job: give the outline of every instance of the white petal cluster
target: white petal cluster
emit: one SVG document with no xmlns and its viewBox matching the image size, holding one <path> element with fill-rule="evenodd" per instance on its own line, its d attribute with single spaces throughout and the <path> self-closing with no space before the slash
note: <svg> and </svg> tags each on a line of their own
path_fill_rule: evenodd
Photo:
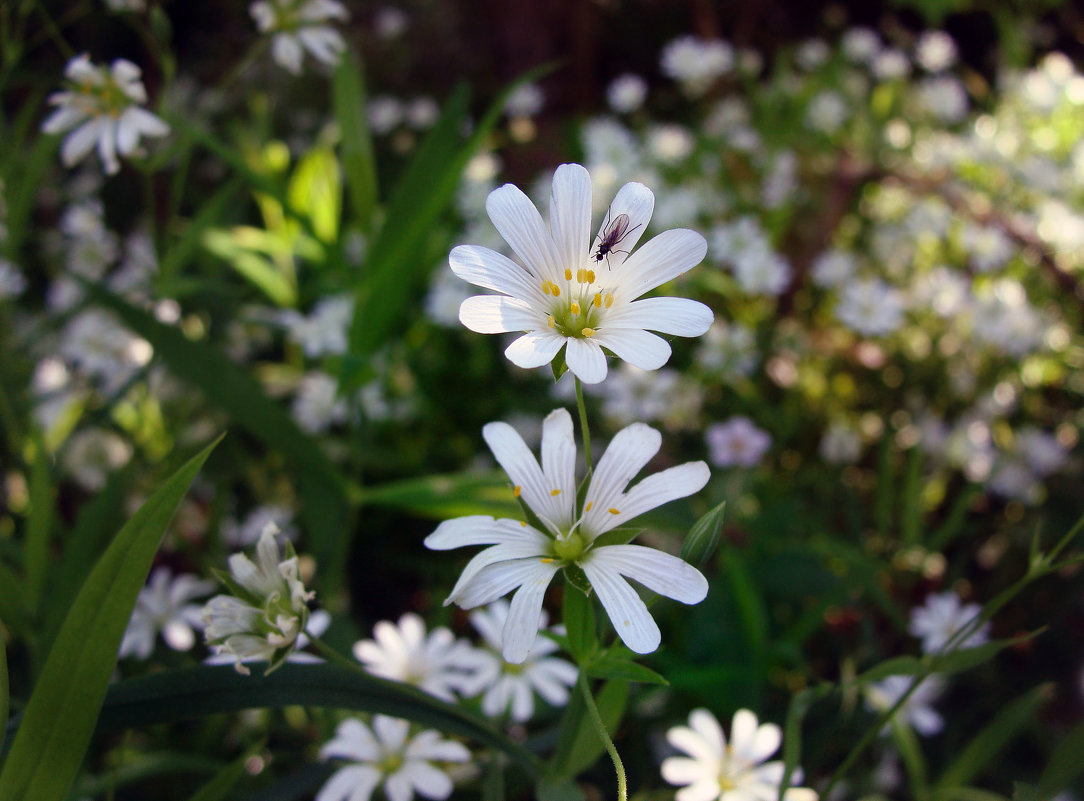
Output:
<svg viewBox="0 0 1084 801">
<path fill-rule="evenodd" d="M 338 769 L 315 796 L 315 801 L 368 801 L 376 789 L 381 786 L 388 801 L 411 801 L 415 794 L 437 801 L 448 798 L 453 790 L 453 783 L 446 770 L 448 763 L 464 763 L 470 760 L 470 751 L 461 743 L 444 739 L 436 730 L 424 730 L 411 737 L 409 721 L 375 714 L 371 727 L 358 719 L 350 718 L 339 725 L 334 738 L 321 747 L 321 758 L 344 760 L 349 763 Z"/>
<path fill-rule="evenodd" d="M 470 561 L 445 603 L 471 608 L 489 603 L 516 589 L 502 633 L 502 653 L 507 662 L 522 663 L 535 645 L 540 624 L 543 595 L 556 572 L 567 567 L 579 568 L 589 581 L 623 642 L 636 653 L 652 653 L 661 642 L 660 631 L 627 577 L 661 595 L 692 605 L 706 597 L 708 583 L 700 572 L 677 557 L 643 546 L 627 544 L 598 544 L 599 537 L 663 503 L 695 493 L 706 484 L 710 474 L 705 462 L 686 463 L 649 476 L 628 490 L 628 484 L 661 448 L 659 432 L 639 422 L 618 432 L 595 467 L 581 507 L 577 500 L 576 451 L 571 415 L 561 408 L 549 414 L 543 424 L 541 467 L 520 435 L 506 423 L 489 423 L 483 429 L 483 437 L 513 483 L 513 492 L 532 512 L 537 524 L 475 515 L 443 522 L 425 541 L 426 546 L 439 551 L 474 545 L 490 545 Z"/>
<path fill-rule="evenodd" d="M 685 36 L 672 41 L 663 49 L 660 60 L 661 72 L 678 82 L 684 92 L 690 97 L 698 97 L 706 93 L 718 79 L 733 69 L 735 60 L 733 48 L 726 42 L 719 40 L 706 40 L 691 36 Z"/>
<path fill-rule="evenodd" d="M 438 627 L 427 634 L 424 621 L 415 613 L 406 613 L 396 624 L 389 621 L 380 621 L 374 626 L 373 639 L 358 641 L 353 648 L 353 655 L 369 672 L 381 677 L 415 686 L 445 701 L 453 702 L 457 694 L 472 695 L 463 691 L 478 665 L 472 646 L 464 640 L 458 640 L 448 628 Z"/>
<path fill-rule="evenodd" d="M 235 668 L 243 674 L 249 672 L 242 662 L 250 660 L 263 660 L 269 663 L 268 672 L 281 664 L 297 645 L 298 636 L 305 630 L 309 615 L 307 603 L 314 597 L 314 593 L 306 590 L 300 578 L 298 559 L 288 542 L 284 559 L 275 540 L 277 528 L 270 523 L 262 533 L 256 549 L 256 563 L 240 552 L 229 557 L 230 577 L 221 577 L 234 594 L 215 596 L 203 609 L 206 642 L 219 654 L 230 654 L 235 660 Z"/>
<path fill-rule="evenodd" d="M 779 726 L 769 723 L 759 724 L 755 713 L 745 709 L 738 710 L 733 716 L 729 741 L 716 718 L 707 709 L 696 709 L 689 715 L 689 725 L 671 728 L 666 735 L 671 746 L 688 755 L 667 758 L 661 765 L 662 777 L 671 784 L 683 786 L 676 794 L 676 801 L 765 801 L 778 798 L 785 771 L 783 761 L 764 762 L 781 746 L 782 734 Z M 801 787 L 788 787 L 783 794 L 784 801 L 816 801 L 817 795 L 812 789 Z M 800 771 L 796 771 L 795 779 L 800 781 Z"/>
<path fill-rule="evenodd" d="M 272 56 L 276 63 L 295 75 L 300 74 L 305 51 L 320 62 L 333 67 L 337 65 L 346 45 L 340 32 L 325 23 L 333 20 L 347 20 L 350 16 L 345 6 L 337 0 L 260 0 L 251 5 L 249 10 L 260 32 L 272 35 Z"/>
<path fill-rule="evenodd" d="M 894 719 L 911 726 L 922 736 L 931 736 L 940 732 L 944 724 L 942 716 L 933 708 L 933 704 L 943 692 L 945 684 L 942 677 L 935 674 L 924 679 L 907 698 L 894 715 Z M 894 675 L 873 683 L 866 687 L 866 705 L 871 711 L 885 712 L 892 708 L 910 689 L 914 681 L 913 676 Z"/>
<path fill-rule="evenodd" d="M 486 247 L 465 245 L 454 248 L 448 257 L 453 272 L 465 281 L 501 294 L 469 297 L 460 307 L 460 321 L 478 333 L 525 332 L 504 353 L 517 367 L 534 368 L 549 364 L 563 349 L 568 369 L 587 384 L 603 381 L 607 372 L 606 349 L 639 368 L 654 370 L 666 363 L 672 353 L 669 343 L 649 331 L 681 336 L 699 336 L 710 327 L 714 313 L 704 304 L 684 298 L 656 297 L 639 300 L 640 296 L 688 271 L 702 260 L 707 249 L 703 236 L 686 228 L 664 231 L 636 251 L 632 251 L 651 219 L 655 197 L 645 185 L 629 182 L 618 192 L 592 244 L 591 233 L 592 186 L 590 173 L 578 164 L 564 164 L 553 175 L 548 225 L 526 194 L 509 183 L 490 193 L 485 204 L 491 220 L 522 263 L 516 262 Z M 615 225 L 622 225 L 619 236 L 613 235 Z"/>
<path fill-rule="evenodd" d="M 922 606 L 912 609 L 908 630 L 911 635 L 921 639 L 922 652 L 929 654 L 938 653 L 959 632 L 974 621 L 981 612 L 981 607 L 976 603 L 962 604 L 958 596 L 951 592 L 929 595 Z M 985 623 L 955 644 L 954 649 L 971 648 L 982 644 L 988 640 L 990 627 L 989 623 Z"/>
<path fill-rule="evenodd" d="M 171 648 L 178 651 L 188 651 L 196 644 L 195 629 L 202 628 L 201 606 L 189 602 L 195 599 L 209 594 L 216 588 L 213 581 L 199 579 L 192 575 L 173 575 L 168 566 L 154 569 L 146 586 L 140 590 L 133 613 L 121 643 L 119 657 L 133 656 L 145 661 L 152 653 L 159 632 Z"/>
<path fill-rule="evenodd" d="M 511 665 L 502 658 L 503 632 L 509 614 L 509 604 L 502 599 L 470 614 L 471 622 L 489 647 L 474 650 L 475 671 L 462 690 L 467 698 L 482 693 L 482 709 L 485 714 L 495 718 L 508 714 L 514 722 L 527 722 L 535 712 L 534 694 L 538 695 L 555 708 L 563 706 L 569 701 L 571 687 L 575 685 L 578 675 L 577 668 L 567 661 L 553 655 L 560 648 L 554 641 L 539 631 L 526 659 L 521 664 Z M 545 630 L 547 614 L 543 611 L 539 626 Z"/>
<path fill-rule="evenodd" d="M 755 426 L 749 418 L 742 416 L 736 416 L 722 423 L 717 423 L 709 426 L 705 433 L 705 439 L 709 449 L 709 461 L 714 465 L 720 467 L 740 466 L 751 467 L 757 465 L 771 446 L 771 437 L 767 432 Z"/>
<path fill-rule="evenodd" d="M 903 325 L 904 300 L 901 292 L 893 288 L 880 279 L 872 278 L 852 282 L 843 287 L 840 299 L 835 311 L 836 318 L 850 330 L 865 336 L 884 336 L 897 330 Z"/>
<path fill-rule="evenodd" d="M 106 174 L 115 174 L 120 169 L 119 156 L 137 155 L 141 136 L 160 137 L 169 133 L 169 125 L 142 107 L 147 101 L 139 67 L 124 59 L 115 60 L 109 68 L 93 65 L 86 53 L 69 61 L 65 73 L 70 87 L 49 97 L 49 103 L 58 107 L 42 125 L 44 133 L 56 134 L 71 130 L 61 147 L 61 157 L 65 166 L 71 167 L 96 147 Z"/>
</svg>

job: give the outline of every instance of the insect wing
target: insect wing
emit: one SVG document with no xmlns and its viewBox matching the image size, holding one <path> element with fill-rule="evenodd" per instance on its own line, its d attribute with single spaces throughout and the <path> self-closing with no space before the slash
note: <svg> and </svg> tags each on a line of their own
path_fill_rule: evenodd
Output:
<svg viewBox="0 0 1084 801">
<path fill-rule="evenodd" d="M 630 220 L 629 216 L 623 213 L 617 216 L 613 221 L 610 227 L 603 238 L 603 244 L 611 248 L 627 235 Z"/>
</svg>

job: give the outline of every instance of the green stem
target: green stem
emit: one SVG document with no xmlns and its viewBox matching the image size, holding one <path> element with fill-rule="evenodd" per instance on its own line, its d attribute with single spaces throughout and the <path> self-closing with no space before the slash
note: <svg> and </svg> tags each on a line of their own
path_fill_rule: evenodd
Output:
<svg viewBox="0 0 1084 801">
<path fill-rule="evenodd" d="M 617 777 L 618 787 L 618 801 L 627 801 L 628 797 L 625 771 L 616 747 L 611 739 L 594 700 L 585 673 L 581 670 L 578 679 L 590 718 L 605 748 L 611 757 Z M 577 387 L 579 390 L 579 383 L 577 378 Z"/>
<path fill-rule="evenodd" d="M 578 376 L 575 376 L 575 380 L 576 396 L 582 435 L 587 473 L 588 477 L 592 472 L 592 458 L 590 434 L 582 385 Z"/>
<path fill-rule="evenodd" d="M 319 653 L 328 659 L 328 661 L 333 662 L 363 675 L 370 675 L 361 664 L 343 655 L 319 638 L 310 636 L 311 643 Z"/>
</svg>

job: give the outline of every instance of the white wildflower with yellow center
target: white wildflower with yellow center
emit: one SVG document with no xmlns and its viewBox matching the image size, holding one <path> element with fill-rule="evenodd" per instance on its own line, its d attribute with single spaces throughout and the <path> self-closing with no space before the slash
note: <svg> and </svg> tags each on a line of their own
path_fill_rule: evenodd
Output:
<svg viewBox="0 0 1084 801">
<path fill-rule="evenodd" d="M 591 239 L 592 184 L 588 171 L 578 164 L 560 165 L 553 176 L 548 225 L 524 192 L 509 183 L 489 193 L 485 206 L 493 223 L 522 263 L 518 263 L 486 247 L 467 245 L 455 247 L 448 256 L 453 273 L 468 282 L 503 294 L 474 296 L 461 303 L 460 320 L 467 328 L 480 333 L 527 332 L 508 347 L 504 353 L 517 367 L 534 368 L 550 363 L 564 347 L 567 368 L 585 383 L 599 383 L 607 374 L 606 350 L 639 368 L 653 371 L 668 362 L 671 345 L 648 330 L 676 336 L 700 336 L 710 327 L 714 315 L 706 305 L 689 299 L 665 297 L 637 298 L 695 267 L 706 255 L 706 242 L 700 234 L 687 229 L 667 230 L 633 251 L 650 220 L 654 207 L 654 196 L 646 186 L 633 182 L 620 188 L 597 234 Z"/>
<path fill-rule="evenodd" d="M 61 159 L 65 166 L 71 167 L 96 147 L 106 173 L 115 174 L 120 168 L 118 157 L 137 154 L 141 136 L 160 137 L 169 133 L 169 126 L 155 115 L 140 106 L 147 101 L 139 67 L 124 59 L 116 59 L 109 68 L 94 66 L 85 53 L 72 59 L 64 71 L 70 88 L 50 95 L 48 102 L 58 107 L 42 126 L 42 131 L 50 135 L 72 130 L 61 147 Z"/>
<path fill-rule="evenodd" d="M 425 541 L 427 547 L 440 551 L 473 545 L 490 545 L 468 563 L 445 603 L 455 603 L 466 609 L 488 604 L 515 589 L 502 635 L 502 657 L 512 664 L 524 663 L 534 644 L 541 620 L 543 595 L 558 569 L 581 569 L 605 609 L 622 641 L 635 653 L 650 653 L 660 645 L 661 633 L 642 600 L 625 578 L 631 578 L 660 595 L 691 605 L 704 599 L 709 585 L 701 572 L 677 557 L 644 546 L 624 544 L 628 537 L 602 537 L 652 508 L 699 491 L 708 482 L 709 470 L 704 461 L 681 464 L 645 478 L 626 491 L 628 484 L 655 455 L 662 444 L 659 432 L 638 422 L 618 432 L 596 466 L 581 505 L 577 502 L 576 452 L 571 415 L 561 408 L 549 414 L 543 423 L 541 467 L 522 438 L 508 423 L 487 423 L 482 433 L 494 456 L 510 477 L 517 498 L 521 498 L 537 519 L 539 528 L 520 521 L 473 515 L 443 522 Z"/>
</svg>

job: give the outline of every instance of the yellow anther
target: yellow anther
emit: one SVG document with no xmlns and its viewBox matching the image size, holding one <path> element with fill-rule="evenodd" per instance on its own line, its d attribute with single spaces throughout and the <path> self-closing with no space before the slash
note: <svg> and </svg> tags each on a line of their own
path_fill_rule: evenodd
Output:
<svg viewBox="0 0 1084 801">
<path fill-rule="evenodd" d="M 550 281 L 546 280 L 542 282 L 542 289 L 545 294 L 549 295 L 551 291 L 550 290 Z"/>
<path fill-rule="evenodd" d="M 600 292 L 593 298 L 593 304 L 598 308 L 602 308 L 602 293 Z"/>
<path fill-rule="evenodd" d="M 586 273 L 587 279 L 587 283 L 595 283 L 595 273 L 591 270 L 587 270 Z"/>
<path fill-rule="evenodd" d="M 605 307 L 610 308 L 614 302 L 614 298 L 613 293 L 607 293 L 605 300 Z"/>
<path fill-rule="evenodd" d="M 582 336 L 589 338 L 594 336 L 596 333 L 595 329 L 588 327 L 584 327 L 581 331 Z"/>
<path fill-rule="evenodd" d="M 560 288 L 556 285 L 551 283 L 551 291 L 554 297 L 559 296 L 560 294 Z"/>
<path fill-rule="evenodd" d="M 577 270 L 577 281 L 583 284 L 585 275 L 585 269 L 581 268 Z"/>
<path fill-rule="evenodd" d="M 561 489 L 557 488 L 550 490 L 550 493 L 551 497 L 555 497 L 561 493 Z"/>
<path fill-rule="evenodd" d="M 526 522 L 522 521 L 520 521 L 520 525 L 523 527 L 527 527 L 527 526 Z"/>
<path fill-rule="evenodd" d="M 522 493 L 522 485 L 516 485 L 513 489 L 513 496 L 518 499 Z"/>
<path fill-rule="evenodd" d="M 608 509 L 608 510 L 610 514 L 616 515 L 620 514 L 620 510 L 612 507 Z"/>
<path fill-rule="evenodd" d="M 588 502 L 585 508 L 585 512 L 589 512 L 592 509 L 593 505 L 593 501 L 589 502 Z"/>
<path fill-rule="evenodd" d="M 574 301 L 570 306 L 570 310 L 573 315 L 580 315 L 580 308 L 578 303 Z"/>
<path fill-rule="evenodd" d="M 572 272 L 570 268 L 565 268 L 564 272 L 566 281 L 567 280 L 571 280 L 572 276 Z"/>
<path fill-rule="evenodd" d="M 549 564 L 554 562 L 555 560 L 552 558 L 548 558 L 544 557 L 539 560 L 544 564 Z"/>
<path fill-rule="evenodd" d="M 548 315 L 548 326 L 552 328 L 556 327 L 554 315 Z"/>
</svg>

